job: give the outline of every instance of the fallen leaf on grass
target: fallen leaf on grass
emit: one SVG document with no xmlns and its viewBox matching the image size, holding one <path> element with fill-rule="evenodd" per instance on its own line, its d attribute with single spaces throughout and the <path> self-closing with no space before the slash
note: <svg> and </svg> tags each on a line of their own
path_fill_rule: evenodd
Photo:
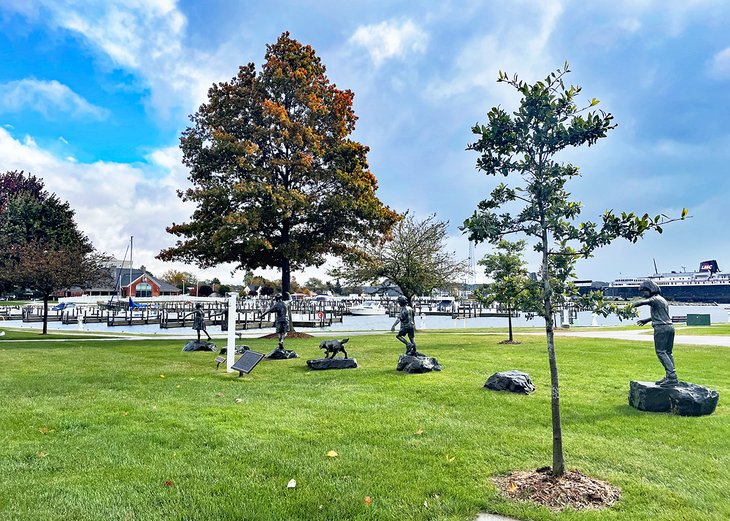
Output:
<svg viewBox="0 0 730 521">
<path fill-rule="evenodd" d="M 366 506 L 371 506 L 372 502 L 372 500 L 370 496 L 365 496 L 364 498 L 364 502 Z"/>
<path fill-rule="evenodd" d="M 236 404 L 242 403 L 243 401 L 243 399 L 239 398 L 237 398 L 234 400 Z"/>
<path fill-rule="evenodd" d="M 328 457 L 333 458 L 338 457 L 338 453 L 336 451 L 332 450 L 331 450 L 326 453 L 327 458 Z"/>
<path fill-rule="evenodd" d="M 54 432 L 54 430 L 47 427 L 42 427 L 38 429 L 39 432 L 43 434 L 47 434 L 53 432 Z"/>
<path fill-rule="evenodd" d="M 424 501 L 424 507 L 426 508 L 430 507 L 429 506 L 427 501 Z"/>
<path fill-rule="evenodd" d="M 291 489 L 296 488 L 297 484 L 297 483 L 295 479 L 292 479 L 288 482 L 287 487 Z"/>
<path fill-rule="evenodd" d="M 455 460 L 455 456 L 453 457 L 447 454 L 446 457 L 447 462 L 453 462 Z"/>
<path fill-rule="evenodd" d="M 40 451 L 36 453 L 36 456 L 41 459 L 47 457 L 48 455 L 47 453 Z"/>
<path fill-rule="evenodd" d="M 225 395 L 221 392 L 219 392 L 214 395 L 217 397 L 222 397 Z"/>
<path fill-rule="evenodd" d="M 166 480 L 164 484 L 169 487 L 173 486 L 174 484 L 175 483 L 171 480 Z"/>
<path fill-rule="evenodd" d="M 517 484 L 515 482 L 511 482 L 510 486 L 509 486 L 508 490 L 510 493 L 514 493 L 518 488 Z"/>
<path fill-rule="evenodd" d="M 160 378 L 164 379 L 165 377 L 165 375 L 164 374 L 160 374 Z"/>
<path fill-rule="evenodd" d="M 423 434 L 424 433 L 424 429 L 423 428 L 419 428 L 419 430 L 414 433 L 414 434 L 419 436 Z"/>
</svg>

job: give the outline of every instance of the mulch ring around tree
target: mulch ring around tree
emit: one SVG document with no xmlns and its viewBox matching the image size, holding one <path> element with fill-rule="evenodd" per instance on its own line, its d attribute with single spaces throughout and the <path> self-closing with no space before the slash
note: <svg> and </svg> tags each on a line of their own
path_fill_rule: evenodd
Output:
<svg viewBox="0 0 730 521">
<path fill-rule="evenodd" d="M 556 478 L 552 476 L 550 467 L 544 467 L 533 471 L 515 471 L 508 475 L 493 478 L 494 482 L 503 494 L 512 499 L 530 501 L 554 510 L 558 510 L 569 507 L 577 510 L 609 508 L 620 499 L 620 490 L 609 483 L 591 478 L 575 470 L 567 471 L 562 477 Z"/>
<path fill-rule="evenodd" d="M 286 339 L 308 338 L 312 338 L 314 336 L 306 333 L 296 332 L 288 332 Z M 278 333 L 271 333 L 258 338 L 265 339 L 278 339 L 279 337 Z"/>
<path fill-rule="evenodd" d="M 504 344 L 517 345 L 522 343 L 517 341 L 511 340 L 503 340 L 498 343 L 500 344 Z"/>
</svg>

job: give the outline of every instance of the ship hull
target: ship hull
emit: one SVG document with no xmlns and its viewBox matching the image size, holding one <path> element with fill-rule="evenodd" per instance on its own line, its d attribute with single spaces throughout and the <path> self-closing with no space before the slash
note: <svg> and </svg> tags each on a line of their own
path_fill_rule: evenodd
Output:
<svg viewBox="0 0 730 521">
<path fill-rule="evenodd" d="M 662 296 L 669 301 L 699 303 L 718 303 L 725 304 L 730 303 L 730 284 L 708 284 L 704 285 L 686 285 L 660 286 Z M 632 299 L 640 296 L 638 286 L 609 286 L 604 289 L 604 295 L 607 297 L 625 299 Z"/>
</svg>

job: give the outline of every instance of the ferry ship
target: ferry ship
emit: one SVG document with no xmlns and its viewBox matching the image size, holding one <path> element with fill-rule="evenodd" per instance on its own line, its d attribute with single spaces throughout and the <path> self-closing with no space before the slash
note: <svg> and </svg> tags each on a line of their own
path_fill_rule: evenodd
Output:
<svg viewBox="0 0 730 521">
<path fill-rule="evenodd" d="M 724 273 L 720 271 L 716 260 L 701 261 L 698 271 L 690 272 L 684 272 L 657 273 L 645 277 L 616 279 L 603 288 L 604 295 L 611 298 L 628 299 L 639 297 L 639 287 L 643 281 L 649 279 L 655 282 L 660 288 L 663 297 L 670 301 L 700 303 L 730 303 L 730 273 Z"/>
</svg>

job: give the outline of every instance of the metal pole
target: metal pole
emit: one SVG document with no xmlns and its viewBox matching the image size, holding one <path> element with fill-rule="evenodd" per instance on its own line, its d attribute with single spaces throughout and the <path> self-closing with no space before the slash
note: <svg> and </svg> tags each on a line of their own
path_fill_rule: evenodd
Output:
<svg viewBox="0 0 730 521">
<path fill-rule="evenodd" d="M 229 293 L 228 306 L 228 320 L 227 343 L 227 359 L 226 366 L 228 372 L 234 372 L 232 368 L 234 363 L 236 330 L 237 306 L 237 301 L 238 293 L 236 292 Z"/>
</svg>

